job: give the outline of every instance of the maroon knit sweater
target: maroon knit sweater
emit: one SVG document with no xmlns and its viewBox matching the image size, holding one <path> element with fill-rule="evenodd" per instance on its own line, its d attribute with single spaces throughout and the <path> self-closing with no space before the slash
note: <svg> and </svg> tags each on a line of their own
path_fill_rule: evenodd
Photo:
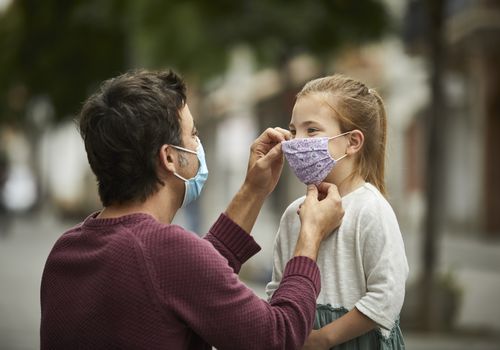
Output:
<svg viewBox="0 0 500 350">
<path fill-rule="evenodd" d="M 219 349 L 297 349 L 301 347 L 312 328 L 315 310 L 315 301 L 320 290 L 319 271 L 315 262 L 305 257 L 296 257 L 287 264 L 280 287 L 269 302 L 260 299 L 238 279 L 237 273 L 244 262 L 261 249 L 252 238 L 225 215 L 221 215 L 204 239 L 176 225 L 161 224 L 149 215 L 138 213 L 108 220 L 96 218 L 96 214 L 90 216 L 82 223 L 64 234 L 55 244 L 46 262 L 41 285 L 41 349 L 210 349 L 212 345 Z"/>
</svg>

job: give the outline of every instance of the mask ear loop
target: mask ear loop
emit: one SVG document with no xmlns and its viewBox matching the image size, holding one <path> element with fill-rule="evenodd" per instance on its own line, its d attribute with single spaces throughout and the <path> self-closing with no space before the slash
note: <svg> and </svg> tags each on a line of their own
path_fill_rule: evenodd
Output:
<svg viewBox="0 0 500 350">
<path fill-rule="evenodd" d="M 174 145 L 169 145 L 172 147 L 179 150 L 193 154 L 197 154 L 197 152 L 195 151 L 193 151 L 183 147 Z M 175 172 L 173 172 L 173 175 L 182 180 L 185 182 L 189 182 L 187 181 L 189 180 L 180 175 Z M 199 139 L 197 139 L 197 140 L 199 144 Z"/>
<path fill-rule="evenodd" d="M 186 148 L 180 147 L 181 146 L 170 145 L 170 146 L 179 150 L 187 152 L 193 154 L 197 154 L 197 152 L 192 150 L 190 150 Z"/>
<path fill-rule="evenodd" d="M 341 160 L 346 157 L 347 157 L 348 154 L 346 152 L 345 154 L 337 159 L 332 158 L 334 157 L 331 158 L 335 160 L 335 162 L 337 162 Z"/>
<path fill-rule="evenodd" d="M 339 137 L 344 136 L 351 133 L 353 131 L 349 131 L 338 135 L 331 137 L 328 138 L 328 140 L 334 139 Z M 347 149 L 345 153 L 345 154 L 337 159 L 336 159 L 332 157 L 332 159 L 336 162 L 337 162 L 344 158 L 348 156 L 347 151 Z"/>
<path fill-rule="evenodd" d="M 185 182 L 188 182 L 188 179 L 185 178 L 175 172 L 173 172 L 173 175 L 182 180 Z"/>
<path fill-rule="evenodd" d="M 351 133 L 353 131 L 348 131 L 346 132 L 345 132 L 341 134 L 331 137 L 328 138 L 329 140 L 334 139 L 339 137 L 344 136 Z"/>
<path fill-rule="evenodd" d="M 198 154 L 198 149 L 200 146 L 201 142 L 198 136 L 196 136 L 197 146 L 197 150 L 195 151 L 179 146 L 173 145 L 169 145 L 172 147 L 189 153 L 194 154 Z"/>
</svg>

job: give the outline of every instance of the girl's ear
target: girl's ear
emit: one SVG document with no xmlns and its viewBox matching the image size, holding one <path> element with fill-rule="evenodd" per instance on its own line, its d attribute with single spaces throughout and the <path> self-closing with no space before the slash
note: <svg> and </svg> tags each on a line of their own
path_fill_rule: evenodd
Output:
<svg viewBox="0 0 500 350">
<path fill-rule="evenodd" d="M 177 171 L 177 170 L 176 164 L 178 164 L 177 153 L 173 148 L 168 145 L 164 144 L 160 149 L 159 154 L 159 163 L 160 169 L 162 169 L 167 172 L 173 173 Z"/>
<path fill-rule="evenodd" d="M 360 151 L 364 143 L 364 134 L 359 130 L 353 130 L 348 136 L 348 144 L 346 153 L 351 155 L 356 153 Z"/>
</svg>

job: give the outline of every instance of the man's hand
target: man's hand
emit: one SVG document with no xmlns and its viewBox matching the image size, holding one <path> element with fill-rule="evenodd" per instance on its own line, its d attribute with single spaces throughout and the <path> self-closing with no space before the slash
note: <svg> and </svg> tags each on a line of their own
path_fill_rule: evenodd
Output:
<svg viewBox="0 0 500 350">
<path fill-rule="evenodd" d="M 336 186 L 328 183 L 322 183 L 317 186 L 313 185 L 308 185 L 306 198 L 299 210 L 299 214 L 301 222 L 301 227 L 298 240 L 296 246 L 294 256 L 306 256 L 316 261 L 321 242 L 333 232 L 336 228 L 340 226 L 344 213 L 341 202 L 341 198 Z"/>
<path fill-rule="evenodd" d="M 299 209 L 299 214 L 301 222 L 301 228 L 307 232 L 311 231 L 316 232 L 322 240 L 328 236 L 333 230 L 340 226 L 344 213 L 342 206 L 340 195 L 337 188 L 334 184 L 326 183 L 321 183 L 318 185 L 307 185 L 307 194 L 305 200 Z"/>
<path fill-rule="evenodd" d="M 278 128 L 270 128 L 261 134 L 252 144 L 245 181 L 240 189 L 233 198 L 226 210 L 226 215 L 248 233 L 250 233 L 255 223 L 257 217 L 267 196 L 273 191 L 280 177 L 284 161 L 280 142 L 291 138 L 290 132 L 284 129 Z"/>
<path fill-rule="evenodd" d="M 281 148 L 281 141 L 287 140 L 291 138 L 291 133 L 287 130 L 278 127 L 274 128 L 269 128 L 262 133 L 254 142 L 251 147 L 248 165 L 247 174 L 245 180 L 244 186 L 248 186 L 254 193 L 259 194 L 265 197 L 273 191 L 280 177 L 282 171 L 284 160 L 283 154 Z"/>
</svg>

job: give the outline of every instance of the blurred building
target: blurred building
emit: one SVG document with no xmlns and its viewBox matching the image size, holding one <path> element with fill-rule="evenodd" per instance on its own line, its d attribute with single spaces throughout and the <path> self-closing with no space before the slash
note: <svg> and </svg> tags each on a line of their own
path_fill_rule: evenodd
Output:
<svg viewBox="0 0 500 350">
<path fill-rule="evenodd" d="M 444 183 L 446 196 L 444 214 L 444 226 L 451 232 L 500 238 L 500 158 L 498 154 L 500 142 L 497 136 L 500 131 L 500 105 L 498 97 L 500 93 L 500 69 L 498 65 L 500 57 L 500 2 L 496 0 L 446 0 L 445 25 L 446 70 L 443 83 L 445 91 L 448 124 L 442 135 L 447 146 L 445 152 L 447 174 Z M 424 107 L 414 117 L 406 132 L 407 168 L 410 170 L 406 179 L 406 191 L 422 191 L 425 184 L 423 176 L 426 161 L 418 155 L 425 142 L 425 117 L 426 111 Z M 428 49 L 425 38 L 426 19 L 422 1 L 410 1 L 405 22 L 405 42 L 408 53 L 415 55 L 425 55 Z"/>
<path fill-rule="evenodd" d="M 279 126 L 287 129 L 296 94 L 308 80 L 329 74 L 341 72 L 363 81 L 380 92 L 385 101 L 388 114 L 387 181 L 390 201 L 396 212 L 404 233 L 411 269 L 409 285 L 417 278 L 421 267 L 420 243 L 425 215 L 425 178 L 428 112 L 430 101 L 429 76 L 424 31 L 426 24 L 421 1 L 410 1 L 406 14 L 396 9 L 404 34 L 404 41 L 397 32 L 378 43 L 347 48 L 329 62 L 320 62 L 308 55 L 297 55 L 285 66 L 274 69 L 257 69 L 250 51 L 240 48 L 233 52 L 233 64 L 224 76 L 213 82 L 197 110 L 199 128 L 205 142 L 210 167 L 210 175 L 205 194 L 201 199 L 203 218 L 202 228 L 206 229 L 228 202 L 243 180 L 250 142 L 267 127 Z M 457 0 L 446 2 L 446 42 L 447 60 L 444 82 L 448 126 L 442 132 L 447 173 L 443 175 L 446 197 L 441 212 L 446 241 L 440 247 L 442 256 L 438 264 L 439 275 L 453 276 L 462 293 L 462 308 L 454 313 L 462 327 L 478 327 L 486 322 L 491 328 L 500 329 L 500 325 L 494 316 L 497 309 L 490 306 L 494 299 L 491 294 L 480 293 L 476 287 L 483 284 L 495 287 L 499 283 L 498 275 L 491 271 L 496 251 L 494 246 L 486 248 L 481 238 L 500 236 L 500 159 L 496 153 L 499 149 L 500 107 L 499 99 L 500 77 L 497 63 L 500 50 L 500 14 L 497 1 L 470 1 Z M 304 194 L 305 188 L 293 175 L 285 164 L 282 178 L 260 215 L 253 233 L 264 249 L 259 255 L 251 259 L 243 271 L 250 278 L 265 281 L 269 279 L 272 247 L 280 216 L 291 201 Z M 463 252 L 463 258 L 474 260 L 457 266 L 453 250 Z M 399 8 L 400 3 L 387 1 Z"/>
</svg>

